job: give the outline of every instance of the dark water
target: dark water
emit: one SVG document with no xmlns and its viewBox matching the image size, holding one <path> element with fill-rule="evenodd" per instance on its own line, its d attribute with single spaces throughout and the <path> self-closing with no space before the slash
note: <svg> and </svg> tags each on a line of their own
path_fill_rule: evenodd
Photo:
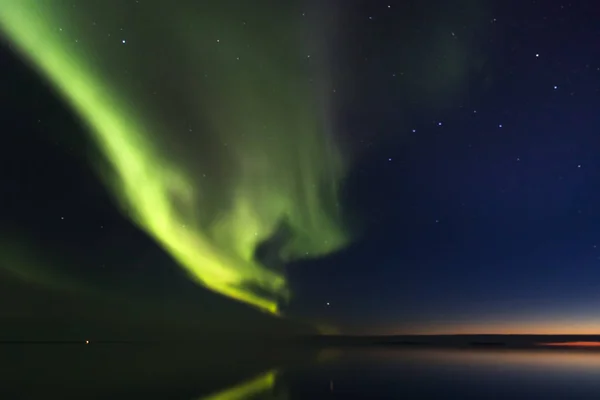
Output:
<svg viewBox="0 0 600 400">
<path fill-rule="evenodd" d="M 600 399 L 600 352 L 580 350 L 401 349 L 395 348 L 366 348 L 326 351 L 307 348 L 254 348 L 246 352 L 237 347 L 234 352 L 221 349 L 217 352 L 190 346 L 154 346 L 101 345 L 95 346 L 0 346 L 0 398 L 15 399 L 151 399 L 203 399 L 222 400 L 251 399 L 571 399 Z"/>
<path fill-rule="evenodd" d="M 425 349 L 409 350 L 371 349 L 367 350 L 356 350 L 344 354 L 334 361 L 305 370 L 290 371 L 288 379 L 291 398 L 306 399 L 414 399 L 436 399 L 445 398 L 468 399 L 600 399 L 600 352 L 550 350 L 489 350 L 485 349 L 469 350 L 431 350 Z"/>
</svg>

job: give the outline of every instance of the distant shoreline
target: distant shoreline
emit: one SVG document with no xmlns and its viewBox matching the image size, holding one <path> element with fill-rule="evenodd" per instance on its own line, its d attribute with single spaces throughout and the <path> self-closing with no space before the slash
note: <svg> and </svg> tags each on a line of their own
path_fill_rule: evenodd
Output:
<svg viewBox="0 0 600 400">
<path fill-rule="evenodd" d="M 368 346 L 409 347 L 437 347 L 470 348 L 577 348 L 596 349 L 600 351 L 600 335 L 540 335 L 536 334 L 526 335 L 521 334 L 509 335 L 501 335 L 489 334 L 477 335 L 452 334 L 448 335 L 405 335 L 383 336 L 355 336 L 333 335 L 306 336 L 284 339 L 254 338 L 234 337 L 209 340 L 174 340 L 170 341 L 144 340 L 129 341 L 121 340 L 95 340 L 91 339 L 79 340 L 54 340 L 42 341 L 0 340 L 0 345 L 98 345 L 102 344 L 151 345 L 200 345 L 210 343 L 229 343 L 233 341 L 242 346 L 244 342 L 260 342 L 273 345 L 312 345 L 320 347 L 359 347 Z"/>
<path fill-rule="evenodd" d="M 600 335 L 558 335 L 518 334 L 512 335 L 482 334 L 466 335 L 462 334 L 450 335 L 405 335 L 383 336 L 317 336 L 306 339 L 310 342 L 323 346 L 383 346 L 406 347 L 440 347 L 463 348 L 536 348 L 540 349 L 571 348 L 600 349 Z"/>
</svg>

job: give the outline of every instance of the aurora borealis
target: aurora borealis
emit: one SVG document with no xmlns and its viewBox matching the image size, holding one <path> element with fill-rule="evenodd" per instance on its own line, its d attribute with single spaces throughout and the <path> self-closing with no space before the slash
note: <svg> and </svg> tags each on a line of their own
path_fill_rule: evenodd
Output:
<svg viewBox="0 0 600 400">
<path fill-rule="evenodd" d="M 145 1 L 142 9 L 134 2 L 50 2 L 1 0 L 0 17 L 2 28 L 18 51 L 40 72 L 80 117 L 104 158 L 93 163 L 125 214 L 169 252 L 194 280 L 217 292 L 277 314 L 278 302 L 290 296 L 282 263 L 296 259 L 317 257 L 336 251 L 348 243 L 349 236 L 341 224 L 337 194 L 347 166 L 334 141 L 334 118 L 327 92 L 327 43 L 299 39 L 292 15 L 275 20 L 257 15 L 240 24 L 225 2 L 203 2 L 199 6 L 167 7 L 161 1 Z M 135 22 L 123 23 L 123 18 L 134 15 Z M 285 35 L 274 36 L 269 33 L 276 28 Z"/>
<path fill-rule="evenodd" d="M 2 350 L 0 398 L 220 399 L 273 398 L 279 399 L 445 397 L 598 398 L 600 375 L 591 363 L 569 370 L 569 358 L 594 358 L 599 341 L 600 223 L 600 68 L 598 8 L 595 2 L 504 2 L 493 0 L 288 0 L 0 0 L 0 115 L 0 344 Z"/>
<path fill-rule="evenodd" d="M 600 249 L 597 144 L 597 60 L 584 30 L 595 32 L 596 23 L 584 19 L 593 13 L 582 6 L 548 8 L 523 4 L 517 21 L 505 3 L 469 1 L 344 2 L 292 1 L 177 1 L 177 7 L 139 0 L 96 2 L 53 0 L 41 3 L 1 0 L 2 38 L 5 104 L 1 151 L 0 272 L 14 278 L 14 307 L 4 306 L 5 315 L 47 316 L 46 292 L 65 292 L 61 304 L 73 305 L 73 314 L 91 316 L 110 307 L 71 300 L 98 294 L 120 303 L 136 302 L 149 318 L 157 313 L 206 326 L 198 321 L 241 321 L 244 317 L 228 317 L 228 306 L 266 310 L 261 321 L 276 313 L 316 325 L 330 325 L 345 333 L 594 333 L 599 325 L 595 316 Z M 71 314 L 55 306 L 55 314 Z"/>
</svg>

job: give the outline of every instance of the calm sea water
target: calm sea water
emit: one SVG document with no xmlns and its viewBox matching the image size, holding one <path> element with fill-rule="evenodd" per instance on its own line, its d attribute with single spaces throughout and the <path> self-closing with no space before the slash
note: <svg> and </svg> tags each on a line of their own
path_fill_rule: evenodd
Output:
<svg viewBox="0 0 600 400">
<path fill-rule="evenodd" d="M 291 398 L 298 399 L 469 399 L 600 399 L 600 352 L 549 350 L 438 350 L 420 349 L 416 350 L 370 349 L 347 352 L 333 361 L 308 369 L 290 370 L 287 376 Z"/>
<path fill-rule="evenodd" d="M 82 347 L 0 346 L 0 398 L 15 399 L 145 399 L 235 400 L 252 399 L 529 399 L 600 399 L 600 353 L 581 350 L 477 350 L 368 348 L 314 352 L 310 349 L 284 350 L 265 349 L 247 354 L 240 351 L 235 354 L 200 351 L 190 348 L 111 346 Z"/>
</svg>

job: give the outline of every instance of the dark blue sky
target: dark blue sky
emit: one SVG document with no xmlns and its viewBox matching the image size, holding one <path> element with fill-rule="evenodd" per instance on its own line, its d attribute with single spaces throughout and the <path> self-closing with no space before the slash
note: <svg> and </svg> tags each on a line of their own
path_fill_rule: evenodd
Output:
<svg viewBox="0 0 600 400">
<path fill-rule="evenodd" d="M 340 52 L 334 72 L 339 140 L 352 156 L 351 170 L 344 189 L 344 207 L 358 234 L 356 243 L 337 255 L 288 267 L 294 297 L 287 311 L 291 315 L 339 326 L 350 332 L 579 332 L 600 330 L 600 196 L 600 31 L 593 2 L 523 1 L 464 1 L 451 6 L 442 2 L 358 1 L 344 12 L 343 35 L 346 45 Z M 0 213 L 4 235 L 26 238 L 42 257 L 71 253 L 77 267 L 60 267 L 69 273 L 112 287 L 127 287 L 129 283 L 150 296 L 156 291 L 176 294 L 180 287 L 170 258 L 119 214 L 85 159 L 93 151 L 71 113 L 34 74 L 23 66 L 5 45 L 1 53 L 3 74 L 13 78 L 2 83 L 1 93 L 11 93 L 1 107 L 6 133 L 0 153 L 3 195 Z"/>
<path fill-rule="evenodd" d="M 350 199 L 369 220 L 365 241 L 337 259 L 325 261 L 318 267 L 292 271 L 326 317 L 348 320 L 359 330 L 414 331 L 479 331 L 579 330 L 600 328 L 600 320 L 596 316 L 600 270 L 599 153 L 600 50 L 598 43 L 600 28 L 593 22 L 591 3 L 527 2 L 486 3 L 483 22 L 478 15 L 468 17 L 470 5 L 437 19 L 438 27 L 405 20 L 376 1 L 359 31 L 381 49 L 362 65 L 360 79 L 364 99 L 378 99 L 362 105 L 355 140 L 371 146 L 366 157 L 357 164 L 350 182 Z M 399 79 L 401 71 L 414 68 L 414 64 L 395 58 L 409 31 L 412 37 L 428 37 L 428 30 L 444 30 L 446 35 L 469 36 L 476 26 L 484 39 L 473 56 L 483 60 L 484 67 L 473 72 L 448 102 L 437 103 Z M 404 31 L 396 37 L 377 37 L 377 31 Z M 460 19 L 471 19 L 467 26 L 457 25 Z"/>
</svg>

